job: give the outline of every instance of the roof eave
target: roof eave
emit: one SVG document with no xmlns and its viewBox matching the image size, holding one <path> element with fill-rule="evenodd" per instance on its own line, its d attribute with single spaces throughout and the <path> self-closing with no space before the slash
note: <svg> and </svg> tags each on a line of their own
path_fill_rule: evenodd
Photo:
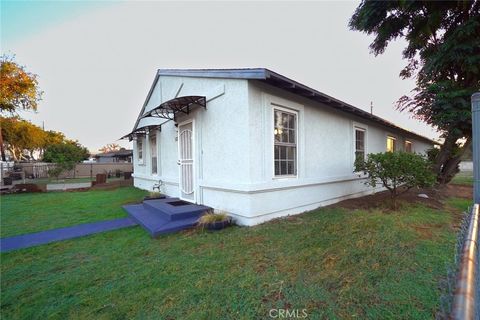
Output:
<svg viewBox="0 0 480 320">
<path fill-rule="evenodd" d="M 237 79 L 266 79 L 267 69 L 261 68 L 251 68 L 247 69 L 160 69 L 157 71 L 157 75 L 162 76 L 172 76 L 189 77 L 212 78 Z"/>
</svg>

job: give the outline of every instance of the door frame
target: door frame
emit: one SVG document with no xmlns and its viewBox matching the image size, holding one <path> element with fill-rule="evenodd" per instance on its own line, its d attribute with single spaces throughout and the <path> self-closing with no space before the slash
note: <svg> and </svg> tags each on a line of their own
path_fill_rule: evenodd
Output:
<svg viewBox="0 0 480 320">
<path fill-rule="evenodd" d="M 183 200 L 188 202 L 193 201 L 193 203 L 197 203 L 197 193 L 196 164 L 196 146 L 195 139 L 196 141 L 195 128 L 195 119 L 189 119 L 178 123 L 177 138 L 177 155 L 179 187 L 179 198 Z M 180 145 L 181 141 L 180 140 L 181 126 L 185 125 L 191 123 L 192 125 L 192 173 L 193 198 L 194 199 L 182 198 L 182 176 L 180 160 Z"/>
</svg>

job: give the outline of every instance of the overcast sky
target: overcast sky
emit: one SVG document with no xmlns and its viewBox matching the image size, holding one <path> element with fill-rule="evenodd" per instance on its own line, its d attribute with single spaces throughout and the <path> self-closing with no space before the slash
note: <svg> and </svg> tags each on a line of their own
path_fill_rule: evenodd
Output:
<svg viewBox="0 0 480 320">
<path fill-rule="evenodd" d="M 404 42 L 393 43 L 382 56 L 374 57 L 369 51 L 370 36 L 347 29 L 347 23 L 359 2 L 315 2 L 293 3 L 251 2 L 247 3 L 217 2 L 38 2 L 1 2 L 1 52 L 16 54 L 16 60 L 30 71 L 39 75 L 39 82 L 44 94 L 37 113 L 24 113 L 24 117 L 39 125 L 45 122 L 45 129 L 62 131 L 70 138 L 76 139 L 93 151 L 108 143 L 112 143 L 131 130 L 158 68 L 220 68 L 265 67 L 365 110 L 370 110 L 370 100 L 374 105 L 374 113 L 403 127 L 434 139 L 439 135 L 427 126 L 395 110 L 395 101 L 414 87 L 414 80 L 402 80 L 397 76 L 405 63 L 400 57 Z M 130 147 L 129 142 L 120 142 L 125 146 Z"/>
</svg>

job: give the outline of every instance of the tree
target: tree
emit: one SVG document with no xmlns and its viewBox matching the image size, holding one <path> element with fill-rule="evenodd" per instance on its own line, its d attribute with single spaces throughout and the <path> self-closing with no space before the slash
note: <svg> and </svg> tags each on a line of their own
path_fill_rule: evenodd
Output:
<svg viewBox="0 0 480 320">
<path fill-rule="evenodd" d="M 356 171 L 360 171 L 367 175 L 368 179 L 364 184 L 374 187 L 380 182 L 390 192 L 393 209 L 396 209 L 396 198 L 400 195 L 415 187 L 428 187 L 433 185 L 435 178 L 430 167 L 431 163 L 425 158 L 419 154 L 402 152 L 383 152 L 385 153 L 368 154 L 366 161 L 361 160 L 355 162 Z"/>
<path fill-rule="evenodd" d="M 99 149 L 100 152 L 105 153 L 109 152 L 116 151 L 120 150 L 120 145 L 113 143 L 109 144 L 108 144 Z"/>
<path fill-rule="evenodd" d="M 433 167 L 438 183 L 448 183 L 453 176 L 464 151 L 470 147 L 472 131 L 471 124 L 470 96 L 480 88 L 480 6 L 480 1 L 368 1 L 364 0 L 357 8 L 349 23 L 350 28 L 376 36 L 369 47 L 375 55 L 382 54 L 390 42 L 400 37 L 407 41 L 407 46 L 403 52 L 403 56 L 408 62 L 406 66 L 400 73 L 401 78 L 415 77 L 416 85 L 411 96 L 400 97 L 397 108 L 413 113 L 415 117 L 437 128 L 442 134 L 444 142 L 436 157 Z"/>
<path fill-rule="evenodd" d="M 37 75 L 27 72 L 24 67 L 14 62 L 13 57 L 5 55 L 0 56 L 0 113 L 5 116 L 7 114 L 11 116 L 16 115 L 18 110 L 31 110 L 36 111 L 38 103 L 41 99 L 42 92 L 40 91 L 38 86 Z M 4 146 L 3 137 L 0 131 L 0 151 L 2 160 L 6 161 Z"/>
<path fill-rule="evenodd" d="M 44 138 L 42 147 L 40 151 L 41 155 L 42 159 L 43 157 L 45 149 L 50 145 L 59 144 L 68 141 L 63 133 L 56 131 L 50 130 L 48 131 L 44 131 Z"/>
<path fill-rule="evenodd" d="M 12 156 L 14 160 L 34 159 L 34 152 L 42 149 L 45 143 L 45 132 L 39 127 L 17 117 L 13 117 L 5 118 L 0 116 L 1 135 L 3 135 L 4 145 Z"/>
<path fill-rule="evenodd" d="M 44 152 L 43 160 L 47 162 L 54 163 L 56 164 L 55 168 L 50 170 L 50 174 L 57 177 L 64 171 L 73 169 L 75 166 L 75 164 L 83 160 L 88 159 L 89 153 L 87 149 L 81 145 L 76 141 L 67 140 L 67 141 L 62 143 L 52 144 L 47 147 Z"/>
</svg>

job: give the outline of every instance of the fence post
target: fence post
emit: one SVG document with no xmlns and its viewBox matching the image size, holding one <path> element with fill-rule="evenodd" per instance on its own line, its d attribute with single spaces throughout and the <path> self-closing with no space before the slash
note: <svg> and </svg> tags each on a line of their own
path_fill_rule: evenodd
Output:
<svg viewBox="0 0 480 320">
<path fill-rule="evenodd" d="M 480 203 L 480 92 L 478 92 L 473 94 L 471 98 L 472 112 L 472 124 L 473 154 L 473 162 L 474 184 L 474 203 Z"/>
</svg>

